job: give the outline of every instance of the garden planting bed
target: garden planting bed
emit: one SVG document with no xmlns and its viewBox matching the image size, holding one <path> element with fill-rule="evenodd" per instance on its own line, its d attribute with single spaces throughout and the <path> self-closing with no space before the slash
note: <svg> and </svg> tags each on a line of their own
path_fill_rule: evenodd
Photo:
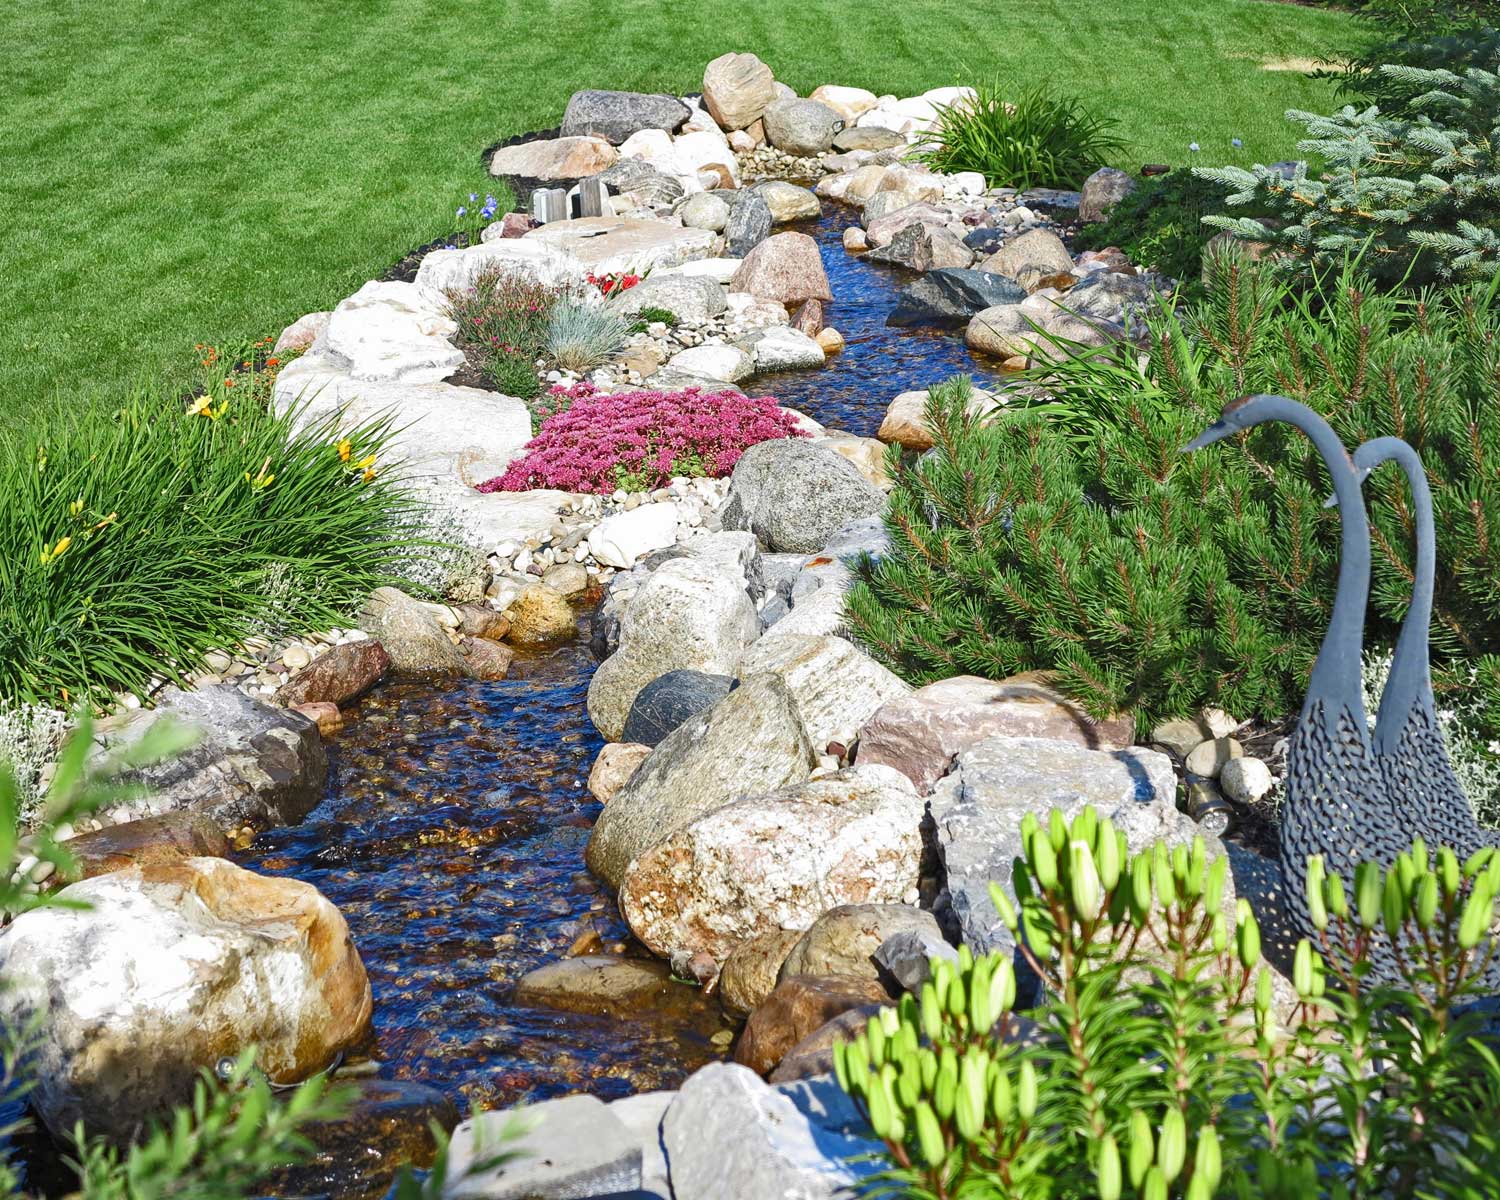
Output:
<svg viewBox="0 0 1500 1200">
<path fill-rule="evenodd" d="M 41 1095 L 47 1125 L 178 1100 L 194 1056 L 261 1043 L 267 1070 L 289 1080 L 339 1061 L 411 1089 L 379 1109 L 376 1083 L 351 1128 L 392 1158 L 431 1154 L 420 1128 L 460 1100 L 497 1108 L 542 1099 L 543 1142 L 569 1151 L 456 1194 L 572 1196 L 642 1188 L 664 1198 L 831 1196 L 868 1171 L 869 1130 L 829 1074 L 830 1025 L 922 982 L 915 960 L 1014 947 L 986 889 L 1009 878 L 1022 814 L 1092 804 L 1141 848 L 1158 838 L 1234 856 L 1240 894 L 1250 894 L 1263 866 L 1177 809 L 1183 768 L 1244 804 L 1267 796 L 1278 756 L 1274 739 L 1216 710 L 1161 728 L 1142 746 L 1129 716 L 1095 721 L 1039 678 L 954 678 L 914 690 L 850 640 L 844 605 L 856 557 L 886 553 L 887 446 L 918 455 L 933 446 L 923 410 L 927 389 L 958 372 L 976 376 L 980 411 L 1004 407 L 1045 330 L 1086 348 L 1119 344 L 1172 288 L 1111 250 L 1073 254 L 1067 244 L 1080 219 L 1097 220 L 1131 181 L 1105 170 L 1077 192 L 988 188 L 981 176 L 933 174 L 907 156 L 954 90 L 898 100 L 834 86 L 797 99 L 750 55 L 711 64 L 701 99 L 580 92 L 556 135 L 491 148 L 492 171 L 520 191 L 603 179 L 613 214 L 537 225 L 520 213 L 424 247 L 327 313 L 308 315 L 282 334 L 275 404 L 350 424 L 390 415 L 401 470 L 474 553 L 441 605 L 382 588 L 355 629 L 225 650 L 196 675 L 194 690 L 131 697 L 106 742 L 178 709 L 223 735 L 186 768 L 155 774 L 156 800 L 107 814 L 88 862 L 180 862 L 169 879 L 142 867 L 88 881 L 94 912 L 14 923 L 0 941 L 6 969 L 69 976 L 95 922 L 119 934 L 227 869 L 233 897 L 186 926 L 224 944 L 199 961 L 183 947 L 151 947 L 159 967 L 214 970 L 236 998 L 200 997 L 187 1019 L 222 1036 L 196 1042 L 152 1015 L 154 998 L 123 997 L 110 1035 L 172 1065 L 118 1093 L 81 1057 L 79 1032 L 58 1023 L 42 1067 L 68 1086 Z M 565 369 L 545 338 L 512 354 L 533 385 L 524 399 L 499 387 L 495 355 L 456 319 L 476 286 L 510 277 L 556 303 L 625 318 L 587 364 Z M 259 905 L 303 904 L 347 955 L 334 968 L 296 935 L 283 946 L 319 1040 L 312 1058 L 277 1057 L 281 993 L 253 998 L 227 962 Z M 382 1191 L 386 1159 L 372 1177 L 322 1164 L 338 1195 Z M 686 416 L 680 430 L 631 418 L 661 405 Z M 620 421 L 618 444 L 593 452 L 583 444 L 606 421 Z M 239 841 L 237 852 L 191 821 L 205 812 Z M 455 1157 L 470 1155 L 482 1118 L 459 1127 Z"/>
</svg>

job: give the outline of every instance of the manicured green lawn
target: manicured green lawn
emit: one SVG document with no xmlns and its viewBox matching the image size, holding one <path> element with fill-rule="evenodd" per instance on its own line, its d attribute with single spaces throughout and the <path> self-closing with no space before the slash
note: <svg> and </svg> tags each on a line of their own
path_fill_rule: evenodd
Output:
<svg viewBox="0 0 1500 1200">
<path fill-rule="evenodd" d="M 1358 43 L 1360 29 L 1342 14 L 1253 0 L 499 0 L 359 0 L 317 5 L 281 0 L 226 6 L 195 0 L 79 0 L 65 5 L 9 5 L 6 25 L 12 52 L 0 57 L 0 281 L 0 411 L 9 419 L 142 378 L 180 375 L 193 362 L 193 343 L 270 334 L 304 311 L 329 306 L 411 247 L 447 230 L 445 218 L 459 194 L 485 185 L 479 150 L 501 137 L 556 123 L 576 87 L 696 91 L 705 61 L 729 49 L 754 50 L 800 92 L 830 81 L 905 94 L 983 76 L 1070 91 L 1117 117 L 1133 147 L 1125 163 L 1283 159 L 1292 149 L 1283 109 L 1328 106 L 1331 90 L 1296 73 L 1263 71 L 1261 61 L 1321 55 Z"/>
</svg>

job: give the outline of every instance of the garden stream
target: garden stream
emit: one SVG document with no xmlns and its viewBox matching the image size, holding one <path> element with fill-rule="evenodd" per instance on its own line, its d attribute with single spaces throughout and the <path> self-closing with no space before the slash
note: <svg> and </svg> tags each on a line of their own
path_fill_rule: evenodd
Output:
<svg viewBox="0 0 1500 1200">
<path fill-rule="evenodd" d="M 598 807 L 584 785 L 602 741 L 588 719 L 584 698 L 593 668 L 584 613 L 580 638 L 543 654 L 519 654 L 507 680 L 436 685 L 411 681 L 388 682 L 349 710 L 347 727 L 329 742 L 332 771 L 326 798 L 304 824 L 261 835 L 241 860 L 256 871 L 295 877 L 316 885 L 345 915 L 372 980 L 376 1057 L 382 1076 L 424 1083 L 448 1093 L 462 1112 L 582 1090 L 610 1099 L 645 1090 L 675 1087 L 691 1070 L 725 1053 L 729 1029 L 714 1000 L 685 985 L 653 1011 L 604 1017 L 518 1007 L 509 1000 L 513 983 L 531 969 L 564 956 L 576 944 L 640 955 L 606 890 L 588 875 L 582 854 Z M 839 240 L 851 212 L 828 205 L 821 221 L 803 226 L 820 244 L 835 298 L 827 317 L 849 344 L 825 369 L 758 378 L 753 389 L 855 434 L 872 436 L 891 397 L 961 372 L 989 374 L 971 359 L 959 334 L 886 327 L 885 319 L 908 273 L 846 255 Z"/>
</svg>

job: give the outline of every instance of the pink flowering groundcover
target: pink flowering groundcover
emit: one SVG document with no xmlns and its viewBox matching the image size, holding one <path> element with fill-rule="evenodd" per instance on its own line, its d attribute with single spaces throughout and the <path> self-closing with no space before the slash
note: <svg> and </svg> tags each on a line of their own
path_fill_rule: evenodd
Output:
<svg viewBox="0 0 1500 1200">
<path fill-rule="evenodd" d="M 524 453 L 502 475 L 477 485 L 480 492 L 553 488 L 578 492 L 610 493 L 619 488 L 639 491 L 660 487 L 675 475 L 725 477 L 747 447 L 770 439 L 806 436 L 770 397 L 747 397 L 735 392 L 705 392 L 697 388 L 666 392 L 646 390 L 604 393 L 583 382 L 569 389 L 556 388 L 548 399 L 556 410 L 545 419 Z"/>
</svg>

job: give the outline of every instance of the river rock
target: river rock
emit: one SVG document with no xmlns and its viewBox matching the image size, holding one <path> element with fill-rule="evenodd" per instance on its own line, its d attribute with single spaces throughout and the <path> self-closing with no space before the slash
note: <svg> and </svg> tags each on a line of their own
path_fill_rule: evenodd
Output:
<svg viewBox="0 0 1500 1200">
<path fill-rule="evenodd" d="M 782 964 L 791 950 L 803 937 L 802 931 L 773 928 L 748 937 L 733 948 L 724 962 L 718 980 L 718 993 L 722 1007 L 730 1016 L 741 1017 L 747 1016 L 762 1004 L 776 987 Z"/>
<path fill-rule="evenodd" d="M 867 1003 L 848 1008 L 805 1036 L 782 1054 L 778 1063 L 768 1076 L 768 1081 L 775 1085 L 827 1075 L 834 1070 L 833 1051 L 835 1043 L 852 1041 L 865 1035 L 871 1018 L 877 1016 L 882 1007 L 888 1007 L 889 1003 Z"/>
<path fill-rule="evenodd" d="M 775 675 L 748 679 L 711 709 L 676 729 L 654 749 L 599 816 L 589 841 L 586 858 L 591 870 L 612 887 L 619 888 L 636 859 L 698 818 L 743 797 L 762 795 L 807 776 L 817 758 L 799 721 L 791 694 Z M 671 943 L 660 951 L 648 941 L 648 946 L 663 955 L 688 943 Z M 632 604 L 627 620 L 638 611 Z"/>
<path fill-rule="evenodd" d="M 750 355 L 736 345 L 706 343 L 680 351 L 669 360 L 668 366 L 673 369 L 687 372 L 705 379 L 728 383 L 735 383 L 747 378 L 754 373 L 754 362 Z"/>
<path fill-rule="evenodd" d="M 635 509 L 618 512 L 602 520 L 588 536 L 588 550 L 603 565 L 629 570 L 642 556 L 671 545 L 677 540 L 678 507 L 671 503 L 642 504 Z"/>
<path fill-rule="evenodd" d="M 750 446 L 736 463 L 721 518 L 725 529 L 750 530 L 769 551 L 811 553 L 822 549 L 830 535 L 849 520 L 880 513 L 885 507 L 885 495 L 841 455 L 799 439 L 777 439 Z"/>
<path fill-rule="evenodd" d="M 877 106 L 878 100 L 874 93 L 862 88 L 834 85 L 821 85 L 809 94 L 809 99 L 820 102 L 836 112 L 847 123 L 851 123 L 865 112 Z"/>
<path fill-rule="evenodd" d="M 890 998 L 882 985 L 872 977 L 847 977 L 835 975 L 787 976 L 784 972 L 782 980 L 764 1003 L 752 1013 L 736 1045 L 735 1061 L 763 1076 L 767 1075 L 796 1044 L 832 1019 L 851 1009 L 888 1002 Z"/>
<path fill-rule="evenodd" d="M 462 655 L 432 611 L 397 588 L 386 586 L 377 589 L 370 595 L 359 623 L 385 650 L 393 667 L 399 672 L 462 675 L 467 671 Z"/>
<path fill-rule="evenodd" d="M 360 1078 L 339 1083 L 353 1092 L 348 1110 L 336 1120 L 306 1123 L 298 1131 L 312 1144 L 312 1153 L 304 1163 L 275 1172 L 264 1189 L 266 1194 L 299 1196 L 383 1194 L 402 1166 L 430 1167 L 439 1146 L 432 1127 L 449 1132 L 459 1122 L 458 1110 L 441 1091 L 407 1080 Z"/>
<path fill-rule="evenodd" d="M 755 54 L 727 53 L 711 61 L 705 70 L 703 81 L 704 106 L 723 130 L 741 130 L 761 119 L 766 109 L 776 98 L 775 81 L 771 70 Z"/>
<path fill-rule="evenodd" d="M 930 791 L 958 754 L 981 741 L 994 736 L 1046 738 L 1096 750 L 1122 750 L 1133 744 L 1133 720 L 1123 715 L 1099 722 L 1036 675 L 1021 675 L 997 682 L 968 675 L 938 681 L 885 702 L 860 731 L 858 757 L 861 763 L 883 763 L 903 772 L 924 793 Z"/>
<path fill-rule="evenodd" d="M 918 881 L 923 805 L 906 779 L 887 767 L 856 768 L 760 794 L 741 786 L 739 794 L 754 797 L 716 808 L 703 803 L 691 823 L 676 824 L 666 838 L 658 838 L 627 867 L 620 891 L 620 909 L 638 939 L 659 956 L 680 950 L 705 953 L 721 963 L 741 941 L 770 925 L 806 929 L 829 907 L 842 903 L 897 903 Z M 775 677 L 755 677 L 720 704 L 718 712 L 751 687 L 772 683 L 785 694 Z M 606 818 L 620 805 L 623 794 L 603 812 Z"/>
<path fill-rule="evenodd" d="M 444 309 L 442 296 L 428 286 L 398 281 L 370 281 L 337 305 L 321 338 L 329 350 L 347 361 L 350 376 L 359 381 L 400 381 L 411 384 L 438 383 L 463 364 L 463 353 L 448 340 L 458 329 Z"/>
<path fill-rule="evenodd" d="M 676 272 L 669 274 L 655 274 L 623 293 L 617 303 L 622 315 L 637 316 L 643 308 L 656 307 L 670 310 L 683 324 L 702 325 L 725 312 L 727 304 L 724 288 L 711 278 Z M 718 199 L 707 192 L 693 198 Z"/>
<path fill-rule="evenodd" d="M 379 641 L 367 639 L 330 646 L 322 651 L 311 663 L 292 676 L 276 692 L 276 701 L 285 706 L 309 703 L 345 704 L 366 692 L 388 674 L 392 664 L 390 656 Z"/>
<path fill-rule="evenodd" d="M 769 236 L 773 225 L 773 214 L 765 199 L 754 190 L 747 190 L 735 194 L 730 204 L 730 212 L 724 229 L 725 253 L 731 257 L 743 259 Z"/>
<path fill-rule="evenodd" d="M 500 640 L 509 633 L 509 620 L 501 613 L 486 605 L 476 604 L 461 604 L 452 606 L 458 617 L 457 631 L 460 635 Z"/>
<path fill-rule="evenodd" d="M 908 694 L 911 687 L 847 640 L 836 636 L 767 635 L 746 650 L 736 667 L 741 678 L 768 672 L 781 678 L 792 695 L 803 725 L 815 749 L 821 754 L 829 743 L 852 744 L 860 729 L 883 704 Z"/>
<path fill-rule="evenodd" d="M 566 599 L 556 591 L 541 582 L 525 586 L 506 613 L 511 625 L 508 637 L 512 643 L 518 645 L 541 645 L 570 638 L 577 633 L 576 617 Z"/>
<path fill-rule="evenodd" d="M 878 163 L 867 163 L 852 172 L 838 197 L 846 203 L 862 208 L 877 191 L 886 174 L 889 165 Z"/>
<path fill-rule="evenodd" d="M 1274 787 L 1275 781 L 1267 764 L 1259 758 L 1245 756 L 1231 758 L 1222 765 L 1219 775 L 1219 784 L 1229 798 L 1240 803 L 1251 803 L 1265 796 Z"/>
<path fill-rule="evenodd" d="M 971 269 L 945 268 L 929 271 L 900 292 L 895 306 L 887 318 L 887 325 L 954 327 L 965 324 L 976 313 L 999 304 L 1019 303 L 1027 294 L 1015 281 L 992 273 Z"/>
<path fill-rule="evenodd" d="M 617 146 L 640 129 L 659 129 L 673 134 L 687 121 L 691 110 L 679 100 L 669 95 L 587 89 L 574 92 L 567 105 L 560 130 L 562 137 L 598 136 Z"/>
<path fill-rule="evenodd" d="M 1036 331 L 1042 322 L 1018 304 L 1002 304 L 983 309 L 972 317 L 965 330 L 965 342 L 970 348 L 1002 358 L 1031 355 L 1046 340 Z"/>
<path fill-rule="evenodd" d="M 922 224 L 945 228 L 952 218 L 951 214 L 930 204 L 909 202 L 902 204 L 895 200 L 899 193 L 877 191 L 874 195 L 893 197 L 892 201 L 883 201 L 873 210 L 867 202 L 862 218 L 868 244 L 872 248 L 887 245 L 902 230 L 914 224 Z M 897 204 L 895 208 L 888 207 L 893 203 Z"/>
<path fill-rule="evenodd" d="M 184 809 L 201 813 L 228 830 L 249 826 L 257 830 L 299 823 L 322 798 L 328 774 L 327 758 L 315 724 L 299 714 L 252 699 L 229 682 L 185 691 L 169 686 L 158 695 L 155 708 L 137 710 L 118 727 L 95 735 L 100 754 L 134 744 L 157 719 L 168 719 L 194 729 L 200 740 L 173 759 L 127 772 L 120 782 L 140 785 L 147 795 L 136 804 L 154 814 Z"/>
<path fill-rule="evenodd" d="M 922 984 L 930 977 L 932 960 L 936 958 L 946 959 L 957 965 L 959 953 L 942 936 L 920 926 L 891 934 L 877 949 L 873 957 L 878 967 L 890 975 L 905 991 L 919 996 Z"/>
<path fill-rule="evenodd" d="M 1216 778 L 1227 763 L 1244 755 L 1243 747 L 1236 739 L 1226 736 L 1203 741 L 1191 749 L 1185 759 L 1184 767 L 1189 774 L 1211 779 Z"/>
<path fill-rule="evenodd" d="M 883 189 L 878 186 L 863 205 L 861 219 L 868 233 L 869 229 L 885 219 L 901 213 L 911 214 L 907 210 L 928 208 L 915 193 L 897 189 Z M 942 227 L 934 222 L 903 220 L 889 239 L 869 239 L 871 246 L 877 248 L 894 240 L 895 235 L 913 224 L 930 223 L 934 228 Z"/>
<path fill-rule="evenodd" d="M 824 366 L 826 358 L 824 350 L 812 337 L 789 326 L 773 326 L 754 333 L 737 344 L 751 354 L 757 374 L 797 369 L 806 369 Z"/>
<path fill-rule="evenodd" d="M 900 444 L 905 449 L 920 451 L 933 447 L 933 432 L 926 419 L 926 407 L 929 396 L 928 389 L 901 392 L 888 407 L 876 435 L 880 442 Z M 965 408 L 971 415 L 986 416 L 1001 409 L 1005 404 L 1004 394 L 973 388 Z"/>
<path fill-rule="evenodd" d="M 625 723 L 623 737 L 628 742 L 654 747 L 693 716 L 711 708 L 728 694 L 735 682 L 734 677 L 684 669 L 670 671 L 646 684 L 635 697 Z"/>
<path fill-rule="evenodd" d="M 1060 238 L 1050 230 L 1032 229 L 1012 239 L 980 264 L 980 269 L 1003 275 L 1018 282 L 1028 292 L 1035 291 L 1042 279 L 1073 271 L 1073 260 Z"/>
<path fill-rule="evenodd" d="M 942 943 L 942 933 L 932 913 L 906 904 L 856 904 L 838 906 L 821 915 L 789 953 L 781 968 L 780 977 L 801 976 L 835 976 L 880 979 L 881 971 L 876 955 L 884 943 L 898 934 L 907 934 Z"/>
<path fill-rule="evenodd" d="M 42 908 L 19 916 L 0 936 L 0 970 L 8 984 L 0 993 L 0 1013 L 12 1029 L 34 1019 L 41 1022 L 32 1105 L 55 1136 L 66 1137 L 81 1118 L 95 1134 L 126 1139 L 143 1120 L 189 1099 L 197 1072 L 254 1044 L 258 1065 L 277 1083 L 295 1082 L 327 1067 L 339 1052 L 359 1042 L 369 1031 L 372 993 L 343 917 L 313 886 L 296 880 L 258 876 L 221 858 L 202 857 L 135 867 L 71 884 L 57 895 L 86 909 Z"/>
<path fill-rule="evenodd" d="M 751 293 L 759 298 L 794 304 L 812 298 L 831 301 L 832 295 L 817 244 L 809 235 L 798 232 L 784 232 L 769 236 L 748 250 L 731 284 L 731 291 Z"/>
<path fill-rule="evenodd" d="M 800 304 L 792 316 L 790 327 L 815 339 L 824 326 L 824 306 L 822 301 L 812 299 Z"/>
<path fill-rule="evenodd" d="M 590 1095 L 576 1094 L 507 1110 L 483 1112 L 456 1127 L 449 1147 L 448 1180 L 442 1191 L 443 1200 L 566 1200 L 634 1193 L 642 1181 L 642 1151 L 636 1136 L 604 1102 Z M 499 1149 L 515 1153 L 515 1158 L 487 1171 L 476 1168 Z M 518 1138 L 502 1139 L 502 1131 L 519 1117 L 528 1131 Z"/>
<path fill-rule="evenodd" d="M 499 681 L 507 677 L 515 656 L 511 648 L 489 639 L 463 636 L 459 639 L 458 648 L 463 658 L 467 677 L 480 681 Z"/>
<path fill-rule="evenodd" d="M 1173 845 L 1189 842 L 1199 830 L 1192 820 L 1176 809 L 1177 780 L 1168 756 L 1138 747 L 1114 751 L 1090 749 L 1059 740 L 1030 737 L 990 737 L 960 752 L 954 771 L 936 785 L 931 804 L 939 851 L 947 876 L 947 884 L 964 939 L 976 954 L 1014 949 L 1014 940 L 994 909 L 988 890 L 992 881 L 1011 892 L 1014 859 L 1021 853 L 1019 821 L 1029 811 L 1044 821 L 1054 807 L 1071 819 L 1086 803 L 1112 819 L 1135 853 L 1161 838 Z M 1223 853 L 1222 843 L 1212 836 L 1205 838 L 1212 854 Z"/>
<path fill-rule="evenodd" d="M 894 130 L 871 126 L 872 127 L 846 128 L 835 135 L 832 148 L 842 153 L 858 151 L 879 151 L 906 147 L 907 141 L 904 135 Z"/>
<path fill-rule="evenodd" d="M 218 824 L 200 812 L 177 811 L 108 826 L 73 837 L 65 843 L 77 866 L 76 879 L 86 879 L 135 866 L 154 865 L 194 857 L 227 857 L 230 852 L 230 843 Z"/>
<path fill-rule="evenodd" d="M 517 982 L 512 1000 L 515 1005 L 628 1019 L 653 1006 L 682 986 L 672 982 L 670 966 L 657 960 L 631 959 L 609 955 L 584 955 L 548 963 L 529 972 Z"/>
<path fill-rule="evenodd" d="M 967 268 L 974 260 L 973 252 L 957 237 L 945 228 L 917 223 L 908 226 L 899 231 L 888 244 L 870 251 L 869 259 L 923 272 L 940 268 Z"/>
<path fill-rule="evenodd" d="M 611 742 L 602 747 L 591 770 L 587 785 L 590 792 L 601 804 L 607 804 L 628 781 L 653 748 L 644 744 Z"/>
<path fill-rule="evenodd" d="M 1129 174 L 1116 168 L 1102 167 L 1089 176 L 1084 182 L 1078 207 L 1079 221 L 1090 223 L 1104 220 L 1112 208 L 1121 200 L 1136 189 L 1136 181 Z"/>
<path fill-rule="evenodd" d="M 688 1078 L 662 1120 L 662 1136 L 668 1156 L 674 1200 L 833 1200 L 853 1194 L 880 1167 L 869 1157 L 881 1150 L 855 1106 L 830 1077 L 773 1088 L 747 1067 L 713 1062 Z"/>
<path fill-rule="evenodd" d="M 1066 311 L 1095 324 L 1104 322 L 1114 326 L 1130 325 L 1138 334 L 1146 317 L 1161 305 L 1161 297 L 1156 285 L 1150 277 L 1118 274 L 1110 271 L 1099 271 L 1092 274 L 1069 291 L 1062 303 Z"/>
<path fill-rule="evenodd" d="M 728 223 L 731 208 L 722 198 L 712 193 L 702 192 L 687 197 L 676 211 L 685 226 L 717 232 L 723 231 Z"/>
<path fill-rule="evenodd" d="M 844 119 L 833 109 L 815 100 L 778 99 L 768 105 L 763 115 L 768 140 L 775 148 L 799 157 L 811 157 L 828 150 L 832 145 L 834 137 L 845 125 Z"/>
<path fill-rule="evenodd" d="M 327 737 L 331 736 L 342 728 L 344 723 L 343 716 L 337 705 L 325 702 L 307 702 L 289 706 L 289 711 L 294 711 L 314 722 L 322 736 Z"/>
<path fill-rule="evenodd" d="M 816 195 L 808 188 L 782 180 L 768 180 L 755 185 L 754 190 L 766 203 L 772 214 L 773 223 L 778 224 L 802 220 L 817 219 L 821 211 L 821 206 Z"/>
</svg>

